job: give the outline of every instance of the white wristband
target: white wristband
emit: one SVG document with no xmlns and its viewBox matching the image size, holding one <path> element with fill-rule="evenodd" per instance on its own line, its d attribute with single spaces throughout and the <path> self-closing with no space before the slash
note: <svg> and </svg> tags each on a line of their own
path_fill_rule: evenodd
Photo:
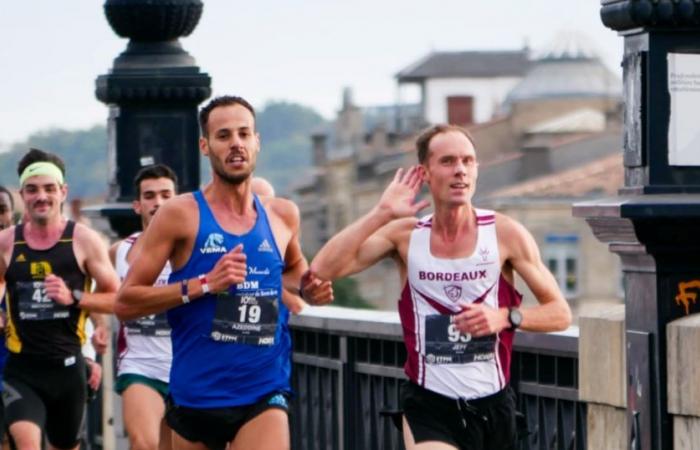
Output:
<svg viewBox="0 0 700 450">
<path fill-rule="evenodd" d="M 210 288 L 207 282 L 206 275 L 202 274 L 198 276 L 198 277 L 202 290 L 203 295 L 205 295 L 209 293 L 210 292 Z"/>
</svg>

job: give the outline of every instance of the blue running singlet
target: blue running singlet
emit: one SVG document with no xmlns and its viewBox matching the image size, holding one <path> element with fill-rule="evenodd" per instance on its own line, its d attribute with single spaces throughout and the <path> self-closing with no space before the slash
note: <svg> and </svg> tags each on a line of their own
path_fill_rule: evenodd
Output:
<svg viewBox="0 0 700 450">
<path fill-rule="evenodd" d="M 169 282 L 173 283 L 208 273 L 222 256 L 242 242 L 247 259 L 248 273 L 244 282 L 231 287 L 223 294 L 209 294 L 167 311 L 171 330 L 173 358 L 170 379 L 170 391 L 174 404 L 194 408 L 220 408 L 252 404 L 272 391 L 290 391 L 290 375 L 291 341 L 288 325 L 289 312 L 281 300 L 283 262 L 264 209 L 257 196 L 254 196 L 254 206 L 257 212 L 257 219 L 251 230 L 240 236 L 228 233 L 217 223 L 201 191 L 193 192 L 199 208 L 199 228 L 191 256 L 185 266 L 171 273 Z"/>
</svg>

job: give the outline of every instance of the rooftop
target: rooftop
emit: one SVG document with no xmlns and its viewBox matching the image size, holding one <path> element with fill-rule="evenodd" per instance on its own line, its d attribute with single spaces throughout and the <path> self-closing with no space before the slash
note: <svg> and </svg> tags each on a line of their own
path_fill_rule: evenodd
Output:
<svg viewBox="0 0 700 450">
<path fill-rule="evenodd" d="M 432 52 L 399 72 L 396 76 L 399 82 L 420 82 L 427 78 L 458 78 L 481 77 L 520 77 L 524 75 L 529 65 L 528 49 L 513 51 L 468 51 L 446 52 Z"/>
</svg>

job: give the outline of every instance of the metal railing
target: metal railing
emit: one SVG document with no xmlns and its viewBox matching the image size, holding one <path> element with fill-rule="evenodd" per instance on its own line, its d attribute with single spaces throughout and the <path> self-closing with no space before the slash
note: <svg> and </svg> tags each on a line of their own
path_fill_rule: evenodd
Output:
<svg viewBox="0 0 700 450">
<path fill-rule="evenodd" d="M 294 346 L 292 384 L 296 394 L 290 419 L 292 431 L 292 448 L 296 450 L 366 450 L 403 449 L 402 437 L 390 420 L 379 413 L 399 409 L 399 388 L 404 378 L 403 363 L 407 359 L 397 313 L 325 307 L 311 308 L 290 320 Z M 578 401 L 577 367 L 578 363 L 578 329 L 572 328 L 567 333 L 551 334 L 516 333 L 511 378 L 511 383 L 517 394 L 519 409 L 525 414 L 530 434 L 521 444 L 520 449 L 539 449 L 574 450 L 585 449 L 586 404 Z"/>
</svg>

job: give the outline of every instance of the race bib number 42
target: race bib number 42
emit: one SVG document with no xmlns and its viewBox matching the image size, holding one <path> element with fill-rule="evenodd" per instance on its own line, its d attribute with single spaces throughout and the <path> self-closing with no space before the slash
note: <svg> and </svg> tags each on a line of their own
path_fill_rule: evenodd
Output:
<svg viewBox="0 0 700 450">
<path fill-rule="evenodd" d="M 43 281 L 33 281 L 29 282 L 16 282 L 16 289 L 18 304 L 18 314 L 20 320 L 45 320 L 64 319 L 69 317 L 70 313 L 69 306 L 62 305 L 58 304 L 47 296 L 45 286 Z"/>
<path fill-rule="evenodd" d="M 437 314 L 425 316 L 425 354 L 426 362 L 430 364 L 464 364 L 479 361 L 488 361 L 494 358 L 496 335 L 475 338 L 468 334 L 462 334 L 452 321 L 454 316 Z"/>
<path fill-rule="evenodd" d="M 227 292 L 217 295 L 216 311 L 212 326 L 211 337 L 214 341 L 264 346 L 274 346 L 279 312 L 278 295 L 255 295 L 251 292 L 231 294 Z"/>
</svg>

